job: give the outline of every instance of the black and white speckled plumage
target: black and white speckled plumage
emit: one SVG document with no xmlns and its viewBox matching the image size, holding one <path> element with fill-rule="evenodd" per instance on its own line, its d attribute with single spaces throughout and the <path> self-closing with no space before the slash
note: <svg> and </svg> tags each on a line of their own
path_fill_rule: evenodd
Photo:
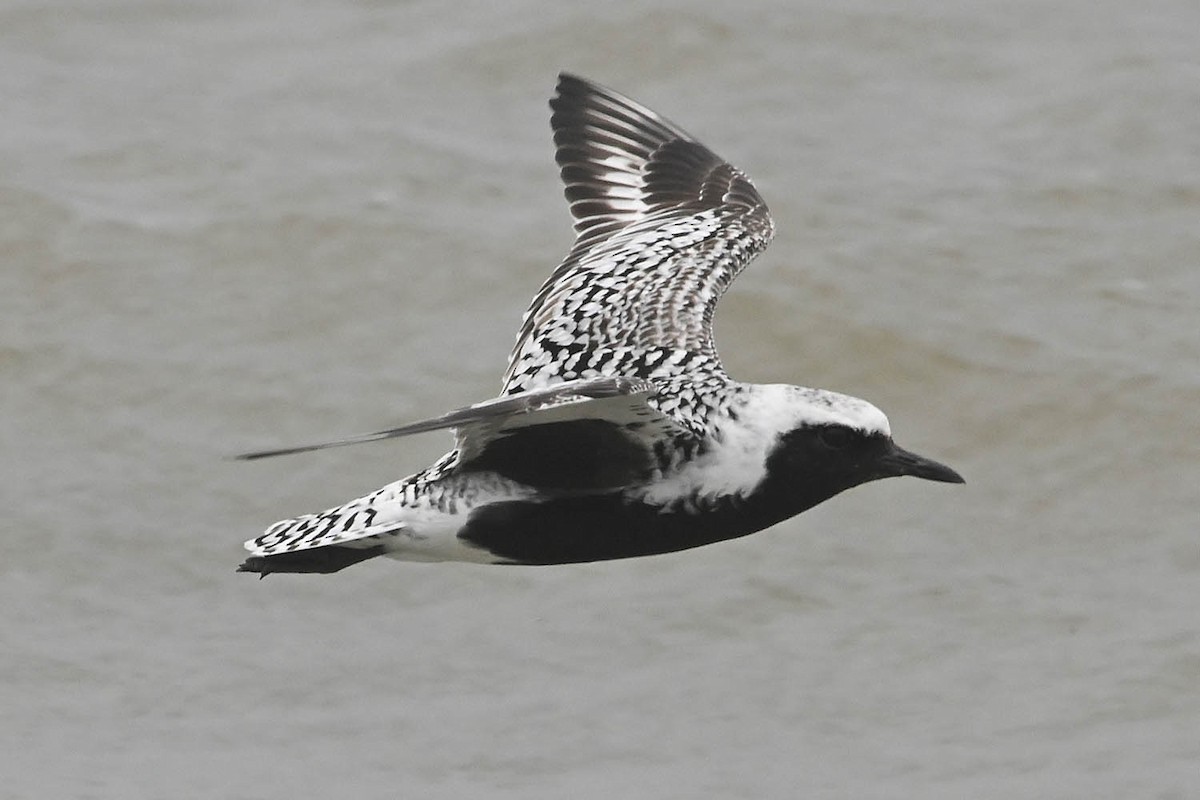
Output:
<svg viewBox="0 0 1200 800">
<path fill-rule="evenodd" d="M 569 254 L 541 288 L 525 315 L 504 378 L 503 393 L 520 392 L 559 381 L 602 375 L 625 375 L 654 380 L 660 383 L 658 402 L 701 433 L 705 411 L 695 405 L 719 401 L 719 389 L 729 384 L 711 337 L 715 303 L 749 261 L 767 246 L 775 230 L 767 207 L 747 177 L 675 125 L 641 105 L 575 77 L 563 75 L 551 105 L 557 158 L 578 237 Z"/>
<path fill-rule="evenodd" d="M 620 558 L 689 548 L 758 531 L 864 481 L 905 474 L 941 481 L 962 481 L 953 470 L 895 447 L 885 415 L 866 401 L 814 388 L 734 383 L 724 372 L 711 335 L 715 303 L 746 264 L 767 246 L 775 230 L 767 207 L 748 178 L 673 123 L 627 98 L 574 76 L 562 75 L 551 106 L 557 157 L 578 236 L 575 244 L 535 297 L 524 317 L 498 397 L 430 420 L 337 442 L 249 454 L 253 458 L 453 428 L 456 448 L 426 470 L 326 512 L 281 521 L 245 545 L 253 553 L 240 569 L 253 572 L 331 572 L 380 554 L 402 559 L 544 564 Z"/>
</svg>

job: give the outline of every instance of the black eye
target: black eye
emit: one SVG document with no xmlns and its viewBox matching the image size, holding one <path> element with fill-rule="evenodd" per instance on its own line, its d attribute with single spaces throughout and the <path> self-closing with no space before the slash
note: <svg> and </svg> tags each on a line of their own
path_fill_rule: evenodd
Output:
<svg viewBox="0 0 1200 800">
<path fill-rule="evenodd" d="M 831 449 L 838 450 L 843 449 L 850 445 L 854 437 L 851 431 L 845 427 L 837 426 L 829 426 L 820 428 L 817 434 L 819 441 L 825 446 Z"/>
</svg>

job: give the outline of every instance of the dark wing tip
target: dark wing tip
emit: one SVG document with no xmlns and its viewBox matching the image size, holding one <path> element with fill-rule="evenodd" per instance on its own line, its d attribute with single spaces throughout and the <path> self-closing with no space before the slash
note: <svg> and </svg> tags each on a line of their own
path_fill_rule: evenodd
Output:
<svg viewBox="0 0 1200 800">
<path fill-rule="evenodd" d="M 579 236 L 593 241 L 642 219 L 675 209 L 704 209 L 730 204 L 765 210 L 765 205 L 747 177 L 665 117 L 617 92 L 566 72 L 560 74 L 556 95 L 550 100 L 557 162 Z"/>
</svg>

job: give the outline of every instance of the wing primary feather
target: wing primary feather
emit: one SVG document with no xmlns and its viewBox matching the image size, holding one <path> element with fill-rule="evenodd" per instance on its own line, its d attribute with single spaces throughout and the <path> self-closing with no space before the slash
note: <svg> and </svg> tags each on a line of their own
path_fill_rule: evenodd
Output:
<svg viewBox="0 0 1200 800">
<path fill-rule="evenodd" d="M 569 380 L 599 373 L 635 375 L 660 381 L 708 375 L 724 378 L 711 327 L 715 304 L 737 274 L 767 245 L 774 232 L 768 208 L 746 175 L 670 120 L 621 94 L 569 74 L 562 74 L 551 105 L 556 157 L 577 236 L 571 250 L 534 297 L 525 314 L 503 378 L 502 394 L 520 394 L 556 380 Z"/>
<path fill-rule="evenodd" d="M 622 377 L 604 377 L 560 383 L 539 391 L 496 398 L 453 411 L 443 415 L 393 428 L 324 442 L 250 452 L 233 456 L 238 460 L 254 460 L 372 442 L 438 430 L 453 428 L 489 420 L 498 420 L 535 411 L 554 404 L 635 394 L 640 392 L 653 393 L 652 383 L 641 379 Z"/>
</svg>

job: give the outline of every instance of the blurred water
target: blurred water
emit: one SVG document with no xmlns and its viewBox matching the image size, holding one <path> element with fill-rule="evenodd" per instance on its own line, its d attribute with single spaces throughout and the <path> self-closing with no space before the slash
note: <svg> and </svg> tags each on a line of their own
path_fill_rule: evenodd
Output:
<svg viewBox="0 0 1200 800">
<path fill-rule="evenodd" d="M 0 797 L 228 797 L 1194 797 L 1200 790 L 1199 524 L 1200 494 L 1200 9 L 1190 2 L 781 3 L 569 4 L 0 2 L 0 366 L 7 521 L 1 573 Z M 536 569 L 373 563 L 331 577 L 234 575 L 242 541 L 277 518 L 343 501 L 422 466 L 446 448 L 441 436 L 246 465 L 224 459 L 244 449 L 367 430 L 494 394 L 520 311 L 571 240 L 553 164 L 545 103 L 560 68 L 600 80 L 666 113 L 754 176 L 780 226 L 776 242 L 723 302 L 718 324 L 726 366 L 740 379 L 807 383 L 864 395 L 888 411 L 900 442 L 960 468 L 966 488 L 894 480 L 861 488 L 756 537 L 676 555 L 608 564 Z"/>
</svg>

